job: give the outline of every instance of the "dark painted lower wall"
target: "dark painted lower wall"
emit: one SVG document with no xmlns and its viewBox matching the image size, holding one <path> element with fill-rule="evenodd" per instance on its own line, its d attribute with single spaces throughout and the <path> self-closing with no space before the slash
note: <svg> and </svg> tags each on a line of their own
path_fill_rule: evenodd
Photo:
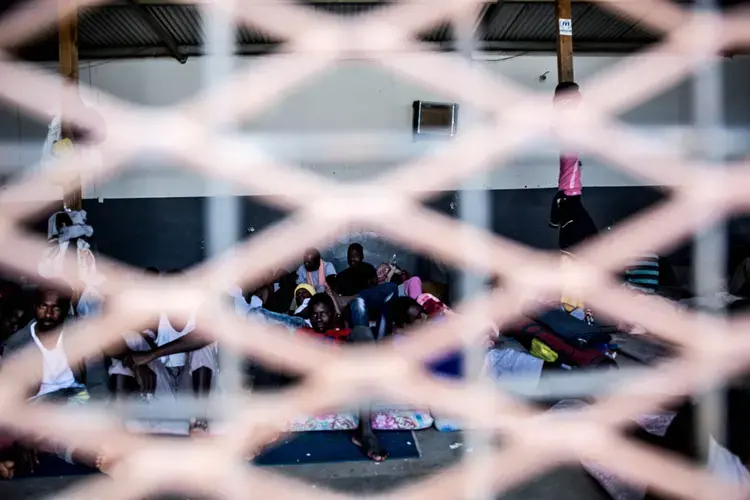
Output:
<svg viewBox="0 0 750 500">
<path fill-rule="evenodd" d="M 94 245 L 99 252 L 130 264 L 143 267 L 154 266 L 163 269 L 188 267 L 204 259 L 205 253 L 205 198 L 159 198 L 155 199 L 136 199 L 84 200 L 84 207 L 95 230 Z M 523 189 L 519 190 L 493 190 L 489 192 L 492 228 L 497 233 L 536 248 L 555 249 L 557 244 L 557 233 L 547 226 L 550 201 L 554 193 L 553 189 Z M 656 189 L 641 187 L 595 187 L 585 189 L 584 203 L 599 227 L 613 226 L 622 219 L 659 201 L 663 195 Z M 346 247 L 350 241 L 361 241 L 365 247 L 368 261 L 375 263 L 391 259 L 395 254 L 397 262 L 409 269 L 435 279 L 446 279 L 451 270 L 441 270 L 405 249 L 393 245 L 373 234 L 365 233 L 343 238 L 328 251 L 326 256 L 340 266 L 345 259 Z M 282 219 L 285 214 L 263 204 L 255 197 L 242 198 L 242 227 L 237 229 L 241 237 L 258 237 L 264 228 Z M 750 240 L 750 224 L 747 219 L 732 220 L 731 229 L 733 250 L 731 260 L 735 262 Z M 445 192 L 434 198 L 428 205 L 444 213 L 457 216 L 457 193 Z M 670 257 L 671 262 L 678 267 L 688 266 L 690 261 L 689 246 L 683 246 Z"/>
</svg>

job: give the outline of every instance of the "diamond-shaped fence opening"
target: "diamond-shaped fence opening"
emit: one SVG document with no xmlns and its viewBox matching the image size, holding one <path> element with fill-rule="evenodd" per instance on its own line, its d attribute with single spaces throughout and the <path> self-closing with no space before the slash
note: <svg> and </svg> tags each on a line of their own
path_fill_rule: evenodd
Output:
<svg viewBox="0 0 750 500">
<path fill-rule="evenodd" d="M 98 264 L 107 305 L 101 317 L 72 325 L 65 349 L 74 361 L 94 356 L 126 330 L 143 328 L 161 310 L 186 320 L 193 311 L 204 335 L 219 342 L 223 350 L 306 376 L 302 383 L 286 393 L 250 397 L 237 391 L 208 405 L 226 421 L 226 435 L 196 442 L 149 441 L 127 433 L 98 406 L 89 410 L 85 431 L 75 411 L 25 403 L 18 388 L 35 382 L 25 369 L 29 351 L 7 362 L 0 373 L 0 424 L 18 432 L 53 439 L 96 455 L 105 443 L 110 452 L 125 458 L 111 471 L 115 482 L 90 481 L 70 495 L 85 498 L 136 498 L 173 489 L 226 496 L 334 497 L 242 464 L 245 452 L 266 443 L 270 432 L 294 417 L 352 404 L 365 395 L 420 405 L 460 418 L 468 426 L 504 436 L 504 447 L 491 446 L 437 476 L 398 491 L 399 498 L 456 497 L 470 495 L 467 478 L 485 485 L 480 491 L 499 492 L 559 464 L 581 460 L 595 463 L 627 480 L 681 496 L 733 498 L 741 492 L 680 461 L 661 455 L 621 436 L 620 429 L 640 415 L 680 396 L 714 387 L 750 364 L 750 341 L 735 333 L 747 330 L 749 321 L 675 310 L 662 301 L 640 299 L 617 286 L 612 276 L 633 255 L 668 247 L 715 221 L 747 208 L 748 162 L 718 173 L 711 162 L 694 160 L 674 145 L 654 143 L 612 118 L 681 81 L 727 48 L 750 45 L 750 17 L 745 13 L 690 12 L 663 0 L 601 4 L 664 35 L 663 41 L 590 80 L 582 107 L 564 116 L 554 115 L 547 99 L 468 63 L 459 53 L 432 53 L 414 35 L 452 18 L 458 27 L 481 6 L 479 0 L 403 1 L 345 19 L 288 2 L 216 0 L 201 6 L 218 28 L 207 29 L 207 46 L 218 70 L 204 93 L 167 109 L 148 109 L 99 92 L 96 108 L 109 132 L 96 150 L 107 162 L 96 170 L 84 151 L 41 172 L 35 169 L 0 192 L 1 263 L 33 276 L 46 242 L 29 234 L 20 223 L 60 202 L 60 186 L 71 190 L 81 175 L 111 177 L 143 151 L 157 151 L 179 160 L 184 168 L 266 195 L 268 203 L 289 213 L 284 219 L 239 245 L 218 230 L 211 259 L 173 280 L 153 282 L 128 266 L 102 258 Z M 455 316 L 411 334 L 396 346 L 336 350 L 260 322 L 240 319 L 221 302 L 220 295 L 236 282 L 260 283 L 266 271 L 297 260 L 300 248 L 324 245 L 354 230 L 374 230 L 399 244 L 476 274 L 500 276 L 504 288 L 463 301 Z M 375 180 L 339 184 L 227 138 L 224 127 L 246 122 L 306 80 L 353 56 L 489 114 L 493 120 L 466 127 L 440 154 L 422 156 L 384 172 Z M 590 406 L 565 415 L 542 413 L 497 389 L 472 380 L 454 384 L 430 376 L 420 367 L 434 357 L 480 341 L 488 320 L 502 326 L 535 307 L 535 299 L 553 296 L 574 279 L 588 304 L 606 315 L 639 324 L 679 347 L 680 355 L 659 367 L 632 375 Z M 553 119 L 561 140 L 629 173 L 671 189 L 670 198 L 580 247 L 579 260 L 561 269 L 558 256 L 529 248 L 423 206 L 435 190 L 450 189 L 508 159 L 522 145 L 546 135 Z M 62 106 L 66 120 L 83 127 L 98 126 L 81 106 L 77 90 L 4 55 L 0 60 L 0 96 L 41 117 Z M 31 38 L 56 21 L 60 13 L 106 2 L 37 0 L 0 20 L 0 47 L 7 49 Z M 253 26 L 285 41 L 281 51 L 246 69 L 231 74 L 222 58 L 231 50 L 230 21 Z M 232 212 L 231 202 L 219 200 L 208 209 L 209 224 Z M 357 141 L 336 143 L 340 157 L 358 154 Z M 699 336 L 709 330 L 713 336 L 709 350 Z M 647 160 L 656 150 L 661 160 L 657 167 Z"/>
</svg>

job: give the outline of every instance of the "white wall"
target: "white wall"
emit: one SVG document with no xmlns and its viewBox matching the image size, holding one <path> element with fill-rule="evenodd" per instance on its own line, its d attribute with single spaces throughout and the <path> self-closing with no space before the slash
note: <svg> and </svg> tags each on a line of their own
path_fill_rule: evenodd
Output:
<svg viewBox="0 0 750 500">
<path fill-rule="evenodd" d="M 291 163 L 341 180 L 356 179 L 371 176 L 424 153 L 424 144 L 413 144 L 411 136 L 411 103 L 415 100 L 447 100 L 444 96 L 363 62 L 347 62 L 310 80 L 287 95 L 285 99 L 242 127 L 242 132 L 252 136 L 242 140 L 256 140 L 267 149 L 278 154 Z M 165 59 L 84 62 L 81 69 L 81 83 L 136 103 L 158 106 L 172 105 L 198 94 L 203 84 L 203 59 L 193 59 L 184 65 Z M 139 162 L 138 168 L 104 184 L 88 186 L 85 193 L 90 198 L 124 198 L 210 195 L 215 187 L 198 176 L 177 170 L 162 159 Z M 685 82 L 627 113 L 622 117 L 641 131 L 688 148 L 693 142 L 689 127 L 692 116 L 692 88 L 690 82 Z M 740 57 L 723 61 L 725 118 L 730 131 L 727 141 L 730 156 L 739 157 L 750 153 L 750 57 Z M 509 166 L 475 182 L 474 186 L 501 189 L 549 187 L 555 185 L 557 148 L 554 144 L 536 143 L 513 159 Z M 0 110 L 0 138 L 4 143 L 2 166 L 17 168 L 37 161 L 46 126 L 23 115 L 22 111 L 12 106 Z M 473 63 L 532 90 L 551 93 L 557 80 L 555 56 L 529 55 L 493 61 L 477 61 Z M 357 133 L 382 134 L 381 160 L 344 163 L 304 145 L 314 143 L 319 134 Z M 584 184 L 599 186 L 622 186 L 642 183 L 606 166 L 599 159 L 584 157 Z M 624 60 L 620 57 L 578 56 L 575 60 L 576 77 L 585 92 L 586 80 Z M 241 65 L 257 65 L 257 59 L 243 59 Z M 548 79 L 539 82 L 539 76 L 548 71 Z"/>
</svg>

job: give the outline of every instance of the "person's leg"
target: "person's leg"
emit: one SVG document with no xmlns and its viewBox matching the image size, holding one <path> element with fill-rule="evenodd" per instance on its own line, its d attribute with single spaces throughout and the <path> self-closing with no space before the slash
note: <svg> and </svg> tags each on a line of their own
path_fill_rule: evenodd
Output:
<svg viewBox="0 0 750 500">
<path fill-rule="evenodd" d="M 362 406 L 359 415 L 359 426 L 355 431 L 352 439 L 353 443 L 357 446 L 372 460 L 378 462 L 385 460 L 388 456 L 387 451 L 382 448 L 372 428 L 372 424 L 371 409 L 369 403 Z M 347 339 L 349 343 L 356 344 L 375 343 L 375 339 L 370 328 L 365 326 L 358 326 L 353 328 Z"/>
<path fill-rule="evenodd" d="M 188 363 L 189 372 L 191 377 L 193 391 L 196 396 L 203 397 L 209 394 L 211 390 L 214 375 L 218 370 L 218 348 L 215 342 L 190 353 L 189 352 Z"/>
<path fill-rule="evenodd" d="M 193 394 L 199 398 L 203 398 L 209 395 L 212 389 L 215 375 L 218 371 L 219 359 L 218 347 L 215 342 L 197 350 L 189 353 L 186 367 L 190 376 Z M 208 432 L 208 421 L 204 419 L 192 419 L 190 425 L 190 434 Z"/>
<path fill-rule="evenodd" d="M 398 296 L 398 286 L 394 283 L 383 283 L 360 292 L 359 298 L 363 300 L 366 307 L 367 312 L 370 316 L 377 315 L 378 321 L 378 340 L 388 332 L 388 321 L 386 311 L 388 302 L 393 298 Z M 352 326 L 357 326 L 365 324 L 369 324 L 369 316 L 367 323 L 363 323 L 361 316 L 358 323 L 352 323 Z M 362 314 L 361 306 L 358 311 Z"/>
<path fill-rule="evenodd" d="M 553 198 L 551 206 L 550 213 L 549 226 L 558 229 L 561 225 L 561 202 L 565 195 L 562 190 L 558 190 Z"/>
<path fill-rule="evenodd" d="M 364 299 L 360 297 L 356 297 L 348 304 L 350 324 L 353 328 L 360 326 L 369 327 L 369 312 Z"/>
<path fill-rule="evenodd" d="M 256 308 L 249 311 L 248 316 L 259 316 L 267 320 L 272 323 L 280 324 L 294 329 L 308 327 L 303 318 L 291 316 L 270 311 L 263 308 Z"/>
<path fill-rule="evenodd" d="M 112 359 L 108 372 L 109 377 L 108 379 L 110 391 L 116 399 L 126 398 L 138 392 L 139 388 L 133 371 L 123 365 L 122 361 L 118 359 Z"/>
<path fill-rule="evenodd" d="M 369 311 L 379 311 L 383 304 L 389 299 L 398 295 L 398 285 L 389 282 L 377 285 L 364 290 L 359 293 L 358 297 L 364 300 Z"/>
<path fill-rule="evenodd" d="M 134 376 L 131 376 L 119 374 L 110 375 L 109 380 L 110 390 L 116 399 L 123 399 L 139 392 L 139 386 Z"/>
</svg>

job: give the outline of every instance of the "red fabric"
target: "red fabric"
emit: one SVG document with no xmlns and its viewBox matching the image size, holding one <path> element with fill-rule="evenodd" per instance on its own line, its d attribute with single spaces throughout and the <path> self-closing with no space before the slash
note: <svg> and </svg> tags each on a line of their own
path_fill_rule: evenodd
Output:
<svg viewBox="0 0 750 500">
<path fill-rule="evenodd" d="M 604 353 L 599 350 L 593 349 L 578 349 L 566 343 L 565 341 L 553 334 L 545 332 L 541 332 L 534 335 L 537 339 L 545 344 L 553 350 L 560 356 L 559 360 L 566 364 L 582 367 L 590 367 L 599 365 L 608 361 L 608 359 Z"/>
<path fill-rule="evenodd" d="M 416 300 L 423 308 L 429 317 L 442 314 L 448 314 L 452 312 L 445 304 L 436 297 L 428 293 L 422 293 Z"/>
<path fill-rule="evenodd" d="M 351 331 L 350 329 L 338 329 L 330 330 L 324 333 L 320 333 L 310 328 L 300 329 L 301 332 L 320 338 L 330 339 L 336 342 L 340 342 L 346 339 L 349 335 Z"/>
<path fill-rule="evenodd" d="M 7 449 L 12 447 L 15 441 L 15 440 L 9 437 L 5 436 L 0 436 L 0 451 L 3 451 Z"/>
<path fill-rule="evenodd" d="M 536 338 L 557 353 L 559 357 L 558 361 L 569 365 L 581 367 L 593 367 L 603 363 L 607 363 L 609 358 L 601 351 L 597 349 L 589 349 L 577 348 L 569 344 L 549 330 L 545 326 L 526 317 L 523 317 L 507 331 L 509 335 L 513 336 L 512 332 L 518 335 Z"/>
</svg>

